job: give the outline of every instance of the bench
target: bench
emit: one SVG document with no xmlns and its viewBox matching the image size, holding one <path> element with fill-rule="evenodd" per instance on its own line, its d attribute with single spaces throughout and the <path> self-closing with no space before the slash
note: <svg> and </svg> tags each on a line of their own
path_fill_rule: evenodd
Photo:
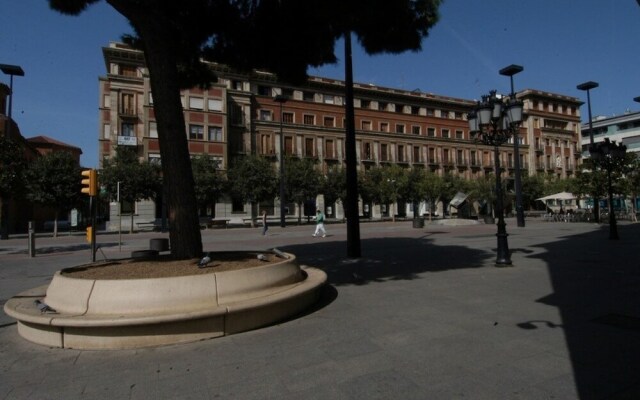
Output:
<svg viewBox="0 0 640 400">
<path fill-rule="evenodd" d="M 210 228 L 222 228 L 222 227 L 226 228 L 228 227 L 229 219 L 207 218 L 209 217 L 205 218 L 200 218 L 200 225 L 201 229 Z"/>
<path fill-rule="evenodd" d="M 158 229 L 158 226 L 156 225 L 156 221 L 149 221 L 147 222 L 136 222 L 136 225 L 139 231 L 154 231 Z"/>
</svg>

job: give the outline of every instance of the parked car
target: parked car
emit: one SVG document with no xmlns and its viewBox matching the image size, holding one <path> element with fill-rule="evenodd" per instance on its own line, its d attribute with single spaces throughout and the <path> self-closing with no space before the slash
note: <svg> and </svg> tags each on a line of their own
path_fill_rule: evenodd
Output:
<svg viewBox="0 0 640 400">
<path fill-rule="evenodd" d="M 57 227 L 58 231 L 69 231 L 71 227 L 70 221 L 66 220 L 58 220 L 57 223 Z M 45 221 L 43 226 L 43 230 L 47 232 L 51 231 L 51 233 L 54 229 L 54 225 L 55 221 L 51 220 L 47 221 Z"/>
</svg>

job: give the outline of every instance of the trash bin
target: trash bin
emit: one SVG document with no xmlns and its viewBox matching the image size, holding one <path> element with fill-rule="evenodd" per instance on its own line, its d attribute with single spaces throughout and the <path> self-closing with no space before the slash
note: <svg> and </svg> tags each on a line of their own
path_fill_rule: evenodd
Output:
<svg viewBox="0 0 640 400">
<path fill-rule="evenodd" d="M 424 228 L 424 217 L 414 217 L 413 222 L 413 228 Z"/>
</svg>

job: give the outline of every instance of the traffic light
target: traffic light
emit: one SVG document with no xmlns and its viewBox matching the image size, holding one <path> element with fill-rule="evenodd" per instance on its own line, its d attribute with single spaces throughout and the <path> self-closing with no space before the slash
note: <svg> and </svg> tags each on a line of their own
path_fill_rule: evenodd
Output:
<svg viewBox="0 0 640 400">
<path fill-rule="evenodd" d="M 90 226 L 86 228 L 86 238 L 87 242 L 91 244 L 93 241 L 93 228 L 94 227 Z"/>
<path fill-rule="evenodd" d="M 81 172 L 83 178 L 81 182 L 82 186 L 81 192 L 90 196 L 96 196 L 98 193 L 98 186 L 97 171 L 93 169 L 88 169 Z"/>
</svg>

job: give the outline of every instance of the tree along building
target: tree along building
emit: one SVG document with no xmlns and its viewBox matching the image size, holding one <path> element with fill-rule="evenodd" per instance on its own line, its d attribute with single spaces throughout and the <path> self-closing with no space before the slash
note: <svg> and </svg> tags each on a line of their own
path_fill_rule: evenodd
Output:
<svg viewBox="0 0 640 400">
<path fill-rule="evenodd" d="M 313 158 L 324 173 L 333 166 L 345 167 L 345 136 L 344 81 L 310 76 L 304 85 L 294 86 L 278 81 L 275 75 L 262 71 L 239 73 L 219 64 L 207 63 L 219 78 L 208 89 L 192 88 L 181 92 L 189 150 L 192 155 L 207 154 L 217 158 L 221 169 L 226 169 L 233 158 L 253 154 L 270 158 L 277 169 L 281 147 L 286 155 Z M 475 101 L 426 93 L 419 90 L 409 91 L 356 82 L 354 89 L 357 165 L 360 170 L 383 165 L 397 164 L 406 168 L 423 168 L 439 175 L 450 173 L 469 179 L 476 179 L 494 171 L 493 149 L 473 140 L 469 133 L 467 114 L 475 105 Z M 141 160 L 161 163 L 149 78 L 142 53 L 120 43 L 112 43 L 103 50 L 108 75 L 100 78 L 99 142 L 100 162 L 114 154 L 116 146 L 134 146 Z M 517 97 L 524 102 L 524 120 L 519 131 L 520 165 L 523 174 L 547 174 L 562 177 L 572 177 L 580 160 L 578 141 L 580 130 L 580 100 L 573 97 L 528 89 L 517 93 Z M 227 196 L 211 207 L 210 215 L 227 218 L 248 218 L 251 214 L 250 205 Z M 141 221 L 162 217 L 161 198 L 124 207 L 126 211 L 136 213 Z M 503 177 L 514 176 L 514 149 L 512 140 L 499 148 Z M 413 216 L 409 204 L 399 204 L 394 207 L 374 207 L 371 214 L 374 218 L 384 216 L 383 210 L 395 209 L 401 215 Z M 317 206 L 323 206 L 329 217 L 342 218 L 344 214 L 340 204 L 324 204 L 320 192 Z M 279 217 L 278 198 L 259 207 Z M 298 215 L 293 203 L 286 208 L 291 215 Z"/>
</svg>

